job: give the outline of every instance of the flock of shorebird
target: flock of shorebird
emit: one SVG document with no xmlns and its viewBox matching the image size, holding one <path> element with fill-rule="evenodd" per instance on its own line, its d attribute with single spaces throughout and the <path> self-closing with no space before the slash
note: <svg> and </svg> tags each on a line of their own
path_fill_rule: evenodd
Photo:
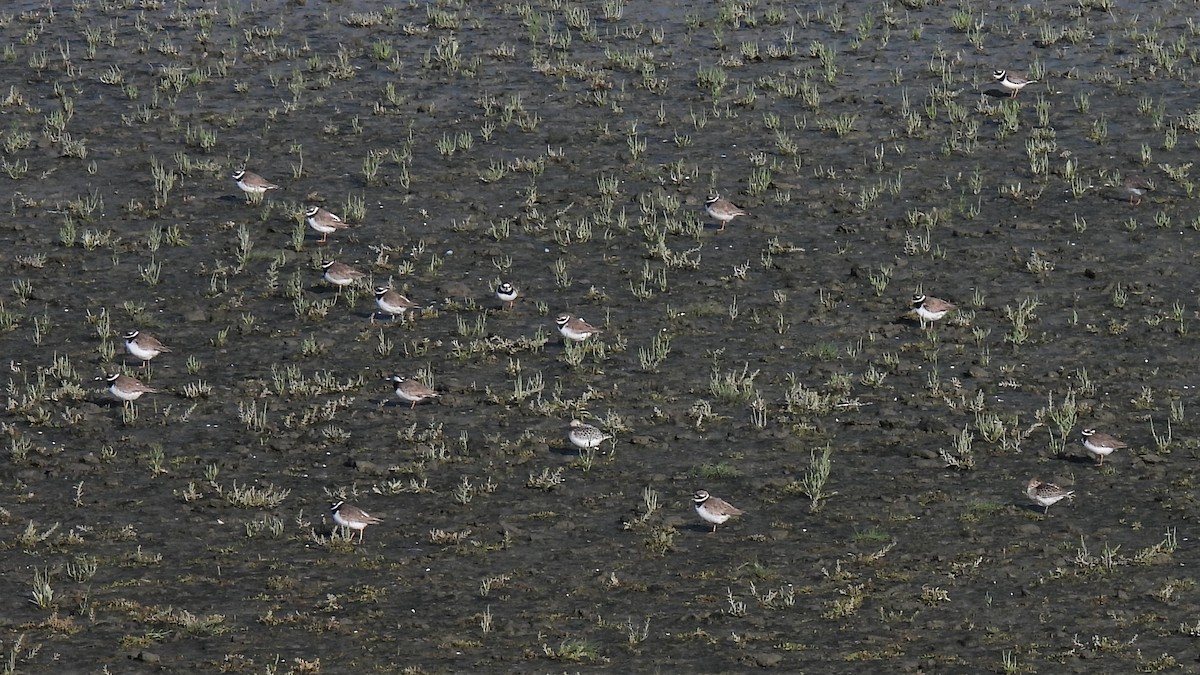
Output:
<svg viewBox="0 0 1200 675">
<path fill-rule="evenodd" d="M 1060 501 L 1073 498 L 1075 492 L 1034 478 L 1027 483 L 1026 495 L 1047 512 L 1050 506 Z M 923 327 L 942 318 L 955 309 L 955 305 L 941 299 L 918 294 L 913 297 L 913 311 L 918 317 Z M 1102 465 L 1104 458 L 1119 449 L 1129 446 L 1108 434 L 1100 433 L 1093 429 L 1087 429 L 1082 432 L 1085 450 Z M 1027 86 L 1038 82 L 1029 79 L 1021 73 L 1009 70 L 996 70 L 993 74 L 994 79 L 1014 97 Z M 1153 185 L 1141 176 L 1129 175 L 1124 178 L 1121 188 L 1129 197 L 1131 204 L 1140 204 L 1141 197 L 1153 189 Z"/>
<path fill-rule="evenodd" d="M 694 509 L 700 518 L 713 526 L 713 533 L 723 522 L 746 513 L 703 489 L 693 494 Z M 359 535 L 360 542 L 365 527 L 383 522 L 343 499 L 331 505 L 331 516 L 337 525 Z M 172 350 L 150 334 L 135 330 L 123 335 L 125 351 L 145 364 L 162 354 Z M 413 407 L 441 394 L 417 379 L 394 375 L 387 379 L 392 385 L 396 396 Z M 322 236 L 318 243 L 326 243 L 328 236 L 349 227 L 342 218 L 321 206 L 311 205 L 305 209 L 306 224 Z M 571 420 L 567 436 L 570 443 L 582 451 L 594 450 L 613 437 L 582 420 Z M 919 294 L 912 299 L 912 309 L 924 327 L 943 318 L 958 307 L 954 304 L 935 297 Z M 123 402 L 131 403 L 145 394 L 160 391 L 125 373 L 107 375 L 110 392 Z M 420 308 L 418 304 L 390 287 L 374 288 L 376 304 L 380 312 L 393 318 Z M 579 316 L 563 312 L 555 318 L 556 327 L 564 339 L 579 342 L 604 332 Z M 1073 497 L 1075 492 L 1032 478 L 1027 485 L 1027 495 L 1047 512 L 1050 505 Z M 1102 464 L 1106 455 L 1129 446 L 1113 437 L 1088 428 L 1083 433 L 1084 448 Z M 367 275 L 341 262 L 327 260 L 322 263 L 323 279 L 338 289 L 356 283 Z M 724 229 L 733 219 L 750 214 L 718 194 L 705 201 L 705 212 Z M 237 187 L 253 199 L 281 187 L 250 171 L 241 168 L 232 175 Z M 996 70 L 994 79 L 1014 97 L 1027 86 L 1038 82 L 1013 71 Z M 1128 176 L 1122 186 L 1134 205 L 1153 186 L 1138 176 Z M 496 286 L 495 296 L 511 310 L 521 291 L 509 281 Z"/>
<path fill-rule="evenodd" d="M 1129 448 L 1127 444 L 1110 435 L 1091 429 L 1084 429 L 1082 433 L 1082 443 L 1088 454 L 1098 461 L 1098 465 L 1103 465 L 1104 459 L 1117 450 Z M 1035 478 L 1028 482 L 1026 492 L 1028 497 L 1044 509 L 1045 514 L 1050 506 L 1064 499 L 1072 499 L 1075 491 L 1065 489 L 1054 484 L 1041 481 Z"/>
<path fill-rule="evenodd" d="M 339 500 L 330 506 L 331 517 L 336 524 L 362 539 L 365 528 L 383 521 L 345 500 Z M 125 350 L 145 366 L 159 355 L 173 351 L 149 333 L 135 330 L 123 335 Z M 744 512 L 700 489 L 693 497 L 696 512 L 703 520 L 716 526 Z M 133 377 L 119 372 L 106 376 L 111 394 L 125 403 L 132 403 L 144 395 L 160 391 Z M 388 377 L 396 396 L 413 407 L 440 394 L 419 380 L 399 375 Z M 318 243 L 325 243 L 328 236 L 348 227 L 342 218 L 321 206 L 309 205 L 304 212 L 308 226 L 321 235 Z M 576 418 L 570 422 L 567 437 L 570 443 L 582 451 L 594 450 L 613 437 L 609 434 Z M 560 334 L 566 340 L 582 342 L 605 331 L 590 324 L 583 317 L 565 312 L 556 316 L 555 323 Z M 375 289 L 376 305 L 380 312 L 394 318 L 421 307 L 391 287 L 379 287 Z M 339 290 L 366 277 L 363 272 L 341 262 L 327 260 L 321 264 L 324 280 Z M 237 187 L 252 199 L 259 198 L 268 191 L 280 189 L 278 185 L 250 171 L 241 168 L 232 175 Z M 717 194 L 706 201 L 705 212 L 720 224 L 720 232 L 735 218 L 750 214 Z M 495 296 L 511 310 L 521 291 L 510 282 L 502 282 L 495 288 Z"/>
<path fill-rule="evenodd" d="M 917 293 L 912 299 L 912 312 L 918 317 L 923 328 L 944 317 L 958 307 L 942 299 Z M 1116 450 L 1128 448 L 1127 444 L 1110 435 L 1086 428 L 1082 433 L 1082 444 L 1089 455 L 1102 465 L 1105 458 Z M 1050 506 L 1064 499 L 1073 499 L 1074 492 L 1034 478 L 1029 481 L 1026 488 L 1026 495 L 1044 509 L 1045 514 Z M 1003 71 L 997 71 L 998 79 L 1003 75 Z"/>
</svg>

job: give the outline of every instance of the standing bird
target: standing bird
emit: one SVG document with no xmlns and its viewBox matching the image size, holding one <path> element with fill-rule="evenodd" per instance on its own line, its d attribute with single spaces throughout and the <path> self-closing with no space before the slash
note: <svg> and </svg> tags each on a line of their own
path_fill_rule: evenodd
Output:
<svg viewBox="0 0 1200 675">
<path fill-rule="evenodd" d="M 352 531 L 350 535 L 353 539 L 353 531 L 357 531 L 361 543 L 363 537 L 363 533 L 367 526 L 382 523 L 382 519 L 371 515 L 357 507 L 347 503 L 342 499 L 331 505 L 331 515 L 336 524 Z"/>
<path fill-rule="evenodd" d="M 497 299 L 508 304 L 507 310 L 511 310 L 513 308 L 515 301 L 519 296 L 519 291 L 512 283 L 506 282 L 502 282 L 496 287 L 495 292 Z"/>
<path fill-rule="evenodd" d="M 375 292 L 377 306 L 381 312 L 391 315 L 393 319 L 398 315 L 404 315 L 407 311 L 419 308 L 419 305 L 413 302 L 405 296 L 394 290 L 386 287 L 376 287 Z"/>
<path fill-rule="evenodd" d="M 148 386 L 135 378 L 122 374 L 117 374 L 109 375 L 106 379 L 110 383 L 109 390 L 114 396 L 126 402 L 131 402 L 136 400 L 146 393 L 158 393 L 157 389 Z"/>
<path fill-rule="evenodd" d="M 128 353 L 143 361 L 143 367 L 160 354 L 171 352 L 171 349 L 149 334 L 135 330 L 123 335 L 124 345 Z"/>
<path fill-rule="evenodd" d="M 560 334 L 565 338 L 574 341 L 582 341 L 603 332 L 603 330 L 593 326 L 586 322 L 583 318 L 567 313 L 562 313 L 556 317 L 556 321 Z"/>
<path fill-rule="evenodd" d="M 324 271 L 323 278 L 328 282 L 337 287 L 340 295 L 340 288 L 354 283 L 365 276 L 364 273 L 350 266 L 339 262 L 331 261 L 325 261 L 321 266 Z"/>
<path fill-rule="evenodd" d="M 577 419 L 570 421 L 570 429 L 568 433 L 569 440 L 573 445 L 582 450 L 586 450 L 595 448 L 601 445 L 604 441 L 612 438 L 612 436 L 602 431 L 596 427 L 585 423 Z"/>
<path fill-rule="evenodd" d="M 1044 513 L 1048 513 L 1048 507 L 1064 499 L 1068 499 L 1073 498 L 1074 492 L 1066 490 L 1056 485 L 1039 481 L 1036 478 L 1029 481 L 1026 492 L 1027 496 L 1036 503 L 1044 508 Z"/>
<path fill-rule="evenodd" d="M 720 498 L 711 496 L 706 490 L 697 490 L 693 496 L 693 500 L 696 513 L 704 520 L 713 525 L 712 533 L 716 532 L 717 526 L 724 523 L 732 517 L 743 515 L 745 512 L 733 506 Z"/>
<path fill-rule="evenodd" d="M 410 403 L 410 409 L 415 408 L 416 404 L 431 398 L 435 398 L 440 396 L 440 394 L 417 380 L 403 377 L 398 374 L 387 379 L 394 385 L 394 392 L 401 399 Z"/>
<path fill-rule="evenodd" d="M 1083 444 L 1089 455 L 1098 461 L 1098 465 L 1103 465 L 1104 459 L 1116 450 L 1129 448 L 1127 444 L 1110 435 L 1098 432 L 1094 429 L 1086 429 L 1082 431 Z"/>
<path fill-rule="evenodd" d="M 735 218 L 739 216 L 748 215 L 745 211 L 718 195 L 716 195 L 706 201 L 706 213 L 721 224 L 720 231 L 724 231 L 727 224 Z"/>
<path fill-rule="evenodd" d="M 923 294 L 917 294 L 913 296 L 912 303 L 913 307 L 912 311 L 916 313 L 920 320 L 922 328 L 926 327 L 928 323 L 936 321 L 942 318 L 951 311 L 957 309 L 956 305 L 935 297 L 927 296 Z"/>
<path fill-rule="evenodd" d="M 338 230 L 347 228 L 348 224 L 343 221 L 340 217 L 325 209 L 316 205 L 312 205 L 305 211 L 306 221 L 311 228 L 322 235 L 318 243 L 326 243 L 328 235 Z"/>
<path fill-rule="evenodd" d="M 1037 82 L 1037 80 L 1029 80 L 1022 74 L 1018 72 L 1009 70 L 996 70 L 993 74 L 994 79 L 1005 89 L 1011 92 L 1011 96 L 1015 97 L 1024 87 Z"/>
<path fill-rule="evenodd" d="M 1121 188 L 1123 192 L 1129 194 L 1130 203 L 1135 206 L 1140 204 L 1142 196 L 1148 192 L 1154 190 L 1153 185 L 1144 178 L 1137 175 L 1129 175 L 1124 178 Z"/>
<path fill-rule="evenodd" d="M 250 197 L 255 197 L 260 196 L 269 190 L 275 189 L 279 189 L 279 186 L 252 172 L 241 169 L 234 173 L 232 177 L 236 182 L 237 186 Z"/>
</svg>

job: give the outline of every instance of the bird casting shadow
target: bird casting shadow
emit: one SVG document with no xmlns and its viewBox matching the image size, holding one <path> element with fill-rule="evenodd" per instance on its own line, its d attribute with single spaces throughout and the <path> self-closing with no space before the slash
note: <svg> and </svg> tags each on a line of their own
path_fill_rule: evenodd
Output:
<svg viewBox="0 0 1200 675">
<path fill-rule="evenodd" d="M 997 86 L 987 88 L 982 91 L 983 94 L 994 98 L 1013 98 L 1012 93 L 1002 87 Z"/>
<path fill-rule="evenodd" d="M 557 455 L 565 457 L 582 457 L 583 451 L 579 449 L 569 442 L 567 442 L 561 445 L 556 445 L 550 446 L 550 451 Z"/>
<path fill-rule="evenodd" d="M 1048 512 L 1041 506 L 1033 502 L 1017 500 L 1013 502 L 1013 506 L 1022 511 L 1035 513 L 1044 517 L 1049 517 Z M 1062 508 L 1061 504 L 1053 508 Z M 1071 500 L 1065 500 L 1069 502 Z"/>
</svg>

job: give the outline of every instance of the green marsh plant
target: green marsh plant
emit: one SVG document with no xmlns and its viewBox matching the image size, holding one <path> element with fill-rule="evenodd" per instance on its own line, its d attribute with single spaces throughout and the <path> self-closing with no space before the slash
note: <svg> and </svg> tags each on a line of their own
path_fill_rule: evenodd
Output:
<svg viewBox="0 0 1200 675">
<path fill-rule="evenodd" d="M 800 482 L 800 490 L 810 499 L 810 511 L 814 513 L 819 512 L 828 498 L 838 493 L 825 490 L 831 471 L 831 446 L 826 446 L 819 451 L 815 449 L 810 450 L 810 462 L 804 476 Z"/>
</svg>

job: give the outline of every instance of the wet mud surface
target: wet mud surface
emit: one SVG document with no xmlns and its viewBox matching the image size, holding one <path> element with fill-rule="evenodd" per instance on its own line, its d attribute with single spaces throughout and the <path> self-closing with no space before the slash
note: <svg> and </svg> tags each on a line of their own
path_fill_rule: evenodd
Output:
<svg viewBox="0 0 1200 675">
<path fill-rule="evenodd" d="M 11 282 L 0 289 L 0 349 L 8 365 L 0 507 L 3 660 L 13 672 L 726 672 L 893 673 L 1184 672 L 1196 668 L 1200 613 L 1195 578 L 1196 253 L 1200 227 L 1189 169 L 1197 142 L 1194 28 L 1187 3 L 967 7 L 918 1 L 848 5 L 611 2 L 414 3 L 382 11 L 373 3 L 18 3 L 0 12 L 5 41 L 0 160 L 11 197 L 0 227 Z M 713 531 L 692 509 L 699 488 L 747 511 Z M 343 499 L 383 519 L 356 537 L 334 526 L 329 504 Z M 395 287 L 421 307 L 396 320 L 375 311 L 373 287 Z M 126 405 L 109 393 L 105 377 L 123 371 L 157 390 Z M 138 329 L 172 348 L 146 364 L 125 352 L 123 335 Z M 410 407 L 385 380 L 397 374 L 424 382 L 441 396 Z M 322 244 L 303 216 L 314 203 L 350 222 Z M 1097 465 L 1080 443 L 1091 427 L 1129 444 Z M 915 293 L 944 299 L 958 308 L 927 327 L 910 311 Z M 578 345 L 564 342 L 554 321 L 564 311 L 604 330 Z M 1075 493 L 1044 512 L 1024 494 L 1032 477 Z M 570 420 L 581 419 L 613 437 L 591 452 L 568 442 Z M 230 176 L 244 167 L 281 187 L 249 201 Z M 339 290 L 321 278 L 325 260 L 353 265 L 365 278 Z M 718 193 L 748 212 L 720 230 L 704 203 Z M 1039 79 L 1012 98 L 992 76 L 997 68 Z M 1154 183 L 1141 200 L 1121 187 L 1132 174 Z M 511 309 L 493 293 L 502 280 L 521 290 Z"/>
</svg>

